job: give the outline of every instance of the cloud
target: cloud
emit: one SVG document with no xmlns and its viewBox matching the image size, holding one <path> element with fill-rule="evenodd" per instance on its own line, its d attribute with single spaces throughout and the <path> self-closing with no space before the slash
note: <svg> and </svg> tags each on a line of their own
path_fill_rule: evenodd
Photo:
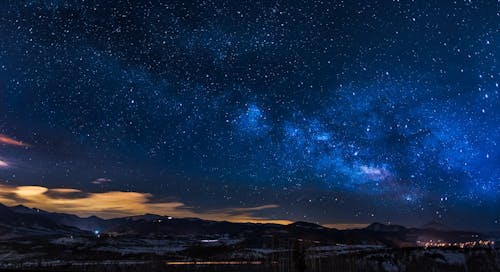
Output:
<svg viewBox="0 0 500 272">
<path fill-rule="evenodd" d="M 71 188 L 49 188 L 41 186 L 16 186 L 0 185 L 0 202 L 9 206 L 21 204 L 30 207 L 34 207 L 49 211 L 76 214 L 80 216 L 89 216 L 94 215 L 106 218 L 111 218 L 138 215 L 149 213 L 179 217 L 193 217 L 210 220 L 237 222 L 267 223 L 288 224 L 293 222 L 288 220 L 277 220 L 255 216 L 256 212 L 279 207 L 273 204 L 254 207 L 242 207 L 219 209 L 200 211 L 188 206 L 181 202 L 176 201 L 164 202 L 157 202 L 153 201 L 153 195 L 147 193 L 115 191 L 93 193 Z"/>
<path fill-rule="evenodd" d="M 264 205 L 255 207 L 243 208 L 234 208 L 230 209 L 230 211 L 235 212 L 247 212 L 258 211 L 268 209 L 278 208 L 279 206 L 280 205 L 271 204 L 269 205 Z"/>
<path fill-rule="evenodd" d="M 107 178 L 99 178 L 97 179 L 92 181 L 92 182 L 90 183 L 99 185 L 108 183 L 112 181 L 111 179 Z"/>
<path fill-rule="evenodd" d="M 0 161 L 0 168 L 6 168 L 10 166 L 10 165 L 7 161 L 1 160 Z"/>
<path fill-rule="evenodd" d="M 23 147 L 30 147 L 30 145 L 26 143 L 16 140 L 8 136 L 1 134 L 0 135 L 0 143 L 2 144 L 18 146 Z"/>
</svg>

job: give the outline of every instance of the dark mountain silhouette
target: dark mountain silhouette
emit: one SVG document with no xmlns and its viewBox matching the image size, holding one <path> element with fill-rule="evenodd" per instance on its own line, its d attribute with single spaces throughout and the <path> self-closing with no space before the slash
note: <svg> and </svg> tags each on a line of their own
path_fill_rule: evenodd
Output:
<svg viewBox="0 0 500 272">
<path fill-rule="evenodd" d="M 53 218 L 47 213 L 43 211 L 37 212 L 36 209 L 32 209 L 22 206 L 8 207 L 4 205 L 0 204 L 0 237 L 35 236 L 68 233 L 81 233 L 80 229 L 67 225 L 61 223 Z"/>
<path fill-rule="evenodd" d="M 367 230 L 375 232 L 400 232 L 405 230 L 406 228 L 402 226 L 398 225 L 387 225 L 380 223 L 373 223 L 366 227 L 366 231 Z"/>
<path fill-rule="evenodd" d="M 436 221 L 431 221 L 421 226 L 420 228 L 425 229 L 435 230 L 446 231 L 453 231 L 453 228 L 444 224 L 440 223 Z"/>
<path fill-rule="evenodd" d="M 72 214 L 54 213 L 23 206 L 8 207 L 0 204 L 0 235 L 15 234 L 22 235 L 53 235 L 59 233 L 86 233 L 91 236 L 96 229 L 100 233 L 114 236 L 143 237 L 157 238 L 161 237 L 223 235 L 237 237 L 250 243 L 261 243 L 263 239 L 269 238 L 281 240 L 300 239 L 328 244 L 344 243 L 349 244 L 376 244 L 394 247 L 415 246 L 417 241 L 437 240 L 458 242 L 482 238 L 481 234 L 473 232 L 453 231 L 443 227 L 436 228 L 436 224 L 425 225 L 425 228 L 407 228 L 403 226 L 374 223 L 363 229 L 339 230 L 307 222 L 296 222 L 288 225 L 243 223 L 234 223 L 223 221 L 212 221 L 193 218 L 175 218 L 151 214 L 110 219 L 104 219 L 94 216 L 83 218 Z"/>
</svg>

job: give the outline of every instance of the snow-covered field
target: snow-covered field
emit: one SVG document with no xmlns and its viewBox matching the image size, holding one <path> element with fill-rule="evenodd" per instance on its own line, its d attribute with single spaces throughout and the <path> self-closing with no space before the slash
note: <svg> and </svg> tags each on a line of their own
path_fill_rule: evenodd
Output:
<svg viewBox="0 0 500 272">
<path fill-rule="evenodd" d="M 124 266 L 147 265 L 146 260 L 162 263 L 169 261 L 197 260 L 203 261 L 204 256 L 209 256 L 210 260 L 257 261 L 273 265 L 281 264 L 283 260 L 289 260 L 298 254 L 303 254 L 305 262 L 317 266 L 336 267 L 339 262 L 343 265 L 348 262 L 369 266 L 373 265 L 381 269 L 376 271 L 403 271 L 408 264 L 413 265 L 423 262 L 446 267 L 466 267 L 470 262 L 470 258 L 488 262 L 487 266 L 500 267 L 500 256 L 499 252 L 488 249 L 432 248 L 391 248 L 379 245 L 355 244 L 314 245 L 304 246 L 302 252 L 293 246 L 287 248 L 283 247 L 271 248 L 250 246 L 243 240 L 222 235 L 209 237 L 204 237 L 158 238 L 160 239 L 133 237 L 102 237 L 62 235 L 52 235 L 45 238 L 35 237 L 22 239 L 18 238 L 0 241 L 0 268 L 28 268 L 43 267 L 120 265 Z M 195 255 L 201 252 L 208 255 Z M 294 261 L 285 261 L 286 264 Z"/>
</svg>

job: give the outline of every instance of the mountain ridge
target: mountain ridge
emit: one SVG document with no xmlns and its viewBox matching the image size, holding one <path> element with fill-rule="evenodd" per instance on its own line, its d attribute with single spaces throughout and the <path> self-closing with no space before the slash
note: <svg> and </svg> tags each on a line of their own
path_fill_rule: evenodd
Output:
<svg viewBox="0 0 500 272">
<path fill-rule="evenodd" d="M 54 213 L 38 209 L 21 206 L 8 207 L 0 203 L 0 237 L 7 237 L 9 233 L 17 233 L 20 228 L 26 231 L 17 235 L 51 235 L 72 234 L 92 236 L 96 234 L 103 235 L 134 237 L 147 237 L 151 238 L 197 236 L 216 236 L 225 235 L 248 241 L 261 241 L 271 237 L 282 240 L 299 239 L 328 244 L 377 244 L 395 247 L 410 246 L 416 246 L 418 241 L 436 240 L 451 241 L 464 241 L 484 237 L 480 232 L 452 231 L 428 228 L 409 228 L 398 225 L 389 225 L 376 222 L 371 224 L 365 228 L 341 230 L 325 227 L 314 223 L 299 221 L 287 225 L 246 223 L 238 223 L 223 221 L 212 221 L 195 218 L 178 218 L 153 214 L 148 214 L 108 219 L 103 219 L 96 216 L 82 217 L 72 214 Z"/>
</svg>

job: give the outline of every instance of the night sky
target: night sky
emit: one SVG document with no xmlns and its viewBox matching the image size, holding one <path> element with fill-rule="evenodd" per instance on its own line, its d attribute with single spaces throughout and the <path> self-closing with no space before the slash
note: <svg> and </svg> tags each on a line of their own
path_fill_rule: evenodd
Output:
<svg viewBox="0 0 500 272">
<path fill-rule="evenodd" d="M 66 200 L 77 214 L 105 214 L 107 210 L 91 210 L 108 196 L 118 196 L 106 209 L 117 210 L 130 204 L 132 194 L 143 208 L 126 210 L 123 214 L 140 211 L 234 221 L 299 220 L 334 226 L 380 222 L 419 226 L 433 219 L 456 227 L 483 230 L 500 229 L 500 6 L 500 1 L 443 1 L 439 0 L 419 1 L 191 1 L 3 0 L 0 4 L 0 193 L 3 202 L 24 204 L 61 211 Z"/>
</svg>

